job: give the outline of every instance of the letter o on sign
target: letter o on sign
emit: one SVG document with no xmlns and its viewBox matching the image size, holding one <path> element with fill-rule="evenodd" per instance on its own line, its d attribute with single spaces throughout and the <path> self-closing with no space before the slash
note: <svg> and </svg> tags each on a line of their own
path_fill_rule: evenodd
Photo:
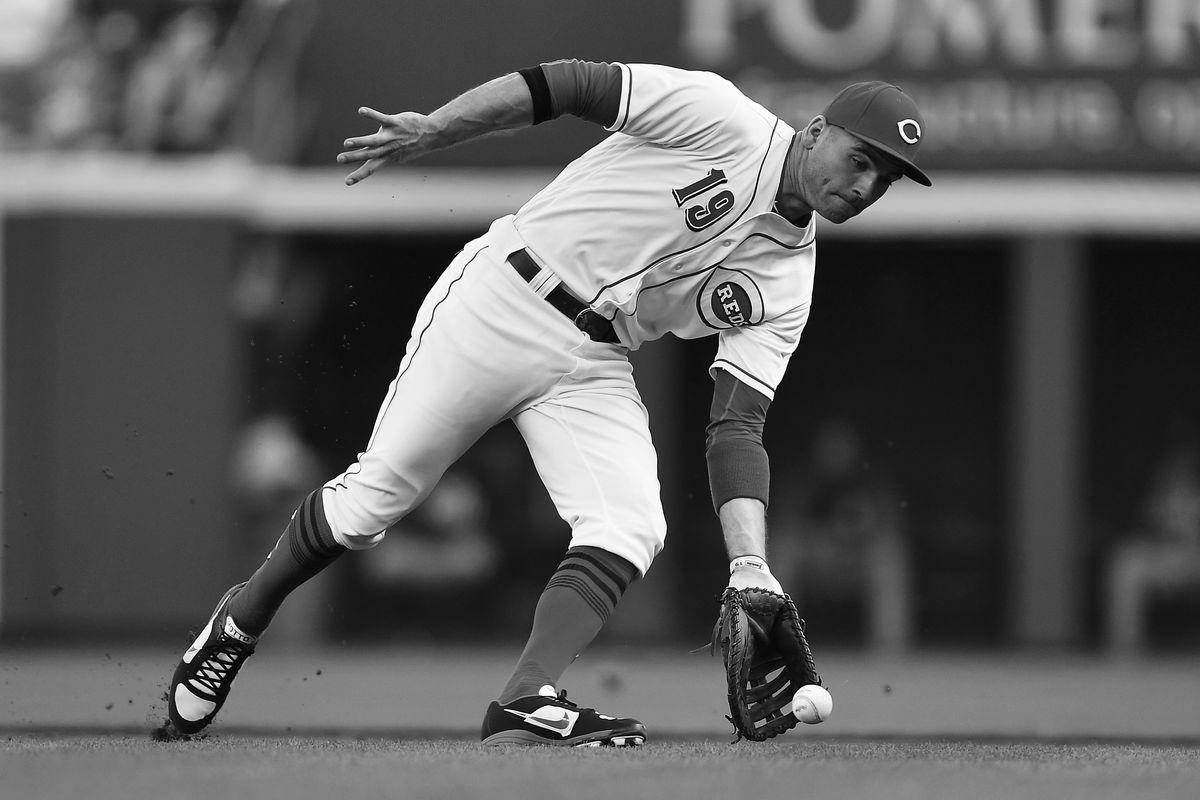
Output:
<svg viewBox="0 0 1200 800">
<path fill-rule="evenodd" d="M 918 144 L 922 134 L 919 123 L 913 119 L 909 118 L 899 121 L 897 125 L 900 137 L 908 144 Z"/>
</svg>

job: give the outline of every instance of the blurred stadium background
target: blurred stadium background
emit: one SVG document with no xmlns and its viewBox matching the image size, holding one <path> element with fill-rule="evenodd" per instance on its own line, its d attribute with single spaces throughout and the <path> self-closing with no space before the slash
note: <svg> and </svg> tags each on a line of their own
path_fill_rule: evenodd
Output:
<svg viewBox="0 0 1200 800">
<path fill-rule="evenodd" d="M 185 636 L 226 586 L 252 571 L 304 493 L 354 460 L 399 360 L 417 304 L 454 251 L 519 204 L 603 133 L 575 119 L 470 144 L 347 189 L 333 160 L 343 137 L 363 131 L 356 107 L 427 110 L 489 77 L 554 58 L 660 62 L 719 71 L 799 127 L 844 83 L 869 77 L 899 82 L 926 111 L 923 162 L 936 188 L 901 185 L 859 221 L 822 227 L 814 314 L 771 412 L 773 566 L 838 662 L 958 651 L 993 666 L 1019 653 L 1066 653 L 1086 664 L 1123 653 L 1178 663 L 1200 650 L 1200 4 L 1190 0 L 858 0 L 708 0 L 449 3 L 435 0 L 5 0 L 0 5 L 0 320 L 2 324 L 0 646 L 26 667 L 59 647 L 161 646 L 163 678 Z M 502 426 L 473 448 L 428 502 L 373 552 L 344 559 L 286 606 L 267 644 L 352 651 L 377 645 L 520 648 L 535 600 L 567 539 L 514 430 Z M 705 641 L 726 567 L 704 473 L 703 444 L 713 340 L 666 341 L 634 355 L 658 446 L 670 535 L 664 554 L 619 610 L 599 646 L 691 648 Z"/>
</svg>

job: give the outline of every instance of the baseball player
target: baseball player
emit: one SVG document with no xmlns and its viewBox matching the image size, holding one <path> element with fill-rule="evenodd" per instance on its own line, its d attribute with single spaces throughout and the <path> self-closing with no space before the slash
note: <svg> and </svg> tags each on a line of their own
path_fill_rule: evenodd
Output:
<svg viewBox="0 0 1200 800">
<path fill-rule="evenodd" d="M 668 333 L 684 338 L 717 335 L 717 353 L 709 370 L 714 389 L 706 451 L 712 498 L 730 560 L 730 587 L 782 590 L 767 566 L 765 521 L 770 471 L 761 438 L 767 409 L 808 318 L 813 284 L 816 216 L 839 224 L 868 208 L 901 176 L 931 185 L 913 160 L 924 130 L 914 102 L 896 86 L 875 82 L 851 85 L 799 133 L 718 75 L 647 64 L 594 63 L 571 60 L 544 64 L 491 80 L 431 113 L 360 111 L 379 131 L 347 139 L 338 163 L 358 165 L 345 181 L 352 187 L 388 163 L 400 163 L 496 131 L 520 128 L 572 113 L 613 133 L 576 160 L 514 214 L 500 218 L 455 257 L 425 298 L 365 449 L 352 466 L 306 497 L 263 565 L 248 580 L 229 589 L 174 672 L 169 692 L 169 721 L 177 733 L 193 734 L 209 724 L 223 705 L 234 679 L 287 594 L 346 551 L 368 549 L 429 493 L 445 470 L 491 426 L 513 419 L 561 516 L 571 527 L 570 545 L 536 605 L 531 634 L 510 678 L 484 714 L 482 740 L 489 743 L 638 746 L 647 739 L 644 724 L 577 705 L 557 685 L 567 666 L 601 630 L 631 581 L 645 574 L 664 543 L 666 529 L 646 411 L 634 382 L 627 352 Z"/>
</svg>

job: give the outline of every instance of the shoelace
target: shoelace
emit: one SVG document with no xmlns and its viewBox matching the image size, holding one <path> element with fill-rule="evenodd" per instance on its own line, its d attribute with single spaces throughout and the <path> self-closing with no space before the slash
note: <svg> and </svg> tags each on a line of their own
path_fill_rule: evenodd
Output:
<svg viewBox="0 0 1200 800">
<path fill-rule="evenodd" d="M 235 640 L 230 639 L 213 650 L 201 663 L 195 675 L 189 682 L 215 696 L 219 693 L 222 685 L 234 673 L 250 653 L 244 644 Z"/>
<path fill-rule="evenodd" d="M 566 690 L 559 690 L 556 699 L 556 701 L 585 714 L 600 714 L 595 709 L 589 708 L 582 708 L 576 703 L 567 699 L 567 694 Z"/>
</svg>

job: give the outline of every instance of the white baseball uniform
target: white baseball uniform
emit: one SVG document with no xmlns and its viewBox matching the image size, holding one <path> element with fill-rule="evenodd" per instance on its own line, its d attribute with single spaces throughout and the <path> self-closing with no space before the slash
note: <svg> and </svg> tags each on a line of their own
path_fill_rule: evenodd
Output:
<svg viewBox="0 0 1200 800">
<path fill-rule="evenodd" d="M 514 215 L 503 217 L 459 253 L 429 293 L 418 313 L 403 361 L 381 407 L 368 447 L 346 472 L 326 484 L 323 508 L 339 543 L 358 550 L 378 543 L 385 529 L 423 499 L 447 468 L 493 424 L 513 418 L 561 515 L 572 527 L 571 546 L 590 545 L 618 554 L 644 574 L 665 540 L 654 447 L 626 352 L 669 332 L 683 339 L 718 334 L 720 346 L 710 371 L 721 369 L 771 399 L 807 321 L 814 277 L 814 221 L 799 229 L 772 210 L 794 130 L 717 75 L 635 63 L 622 66 L 621 100 L 612 135 L 576 160 Z M 560 284 L 612 323 L 620 344 L 593 341 L 543 298 Z M 527 283 L 505 259 L 523 248 L 542 270 Z"/>
</svg>

